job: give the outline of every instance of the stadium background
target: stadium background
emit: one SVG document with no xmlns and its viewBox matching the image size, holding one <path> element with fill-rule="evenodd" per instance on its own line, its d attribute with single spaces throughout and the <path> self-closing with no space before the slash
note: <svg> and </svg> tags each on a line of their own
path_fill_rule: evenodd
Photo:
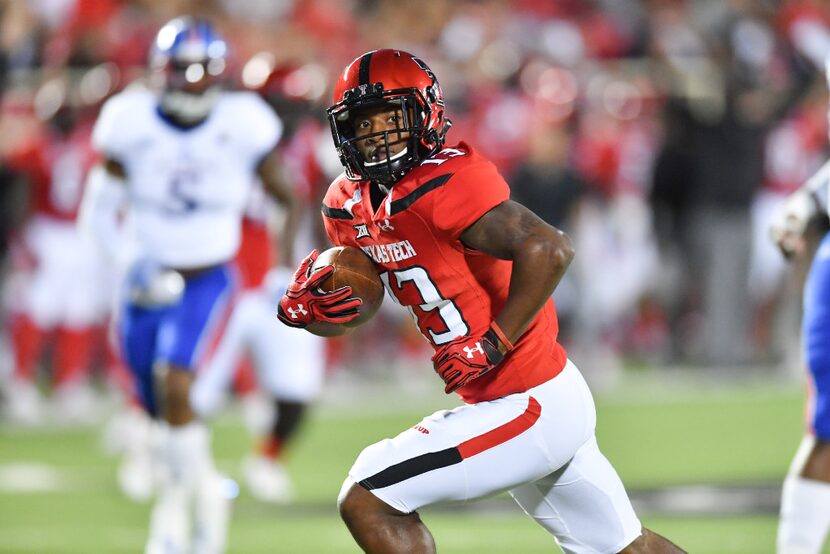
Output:
<svg viewBox="0 0 830 554">
<path fill-rule="evenodd" d="M 17 242 L 28 216 L 29 180 L 13 161 L 21 148 L 38 139 L 59 105 L 68 105 L 82 119 L 93 119 L 102 100 L 142 74 L 150 41 L 162 22 L 184 12 L 209 16 L 231 41 L 233 85 L 268 92 L 263 60 L 291 69 L 296 78 L 281 92 L 302 103 L 302 113 L 322 115 L 332 78 L 353 56 L 375 47 L 399 47 L 425 58 L 440 78 L 454 125 L 449 142 L 464 138 L 494 160 L 512 185 L 513 195 L 574 237 L 578 257 L 556 295 L 562 322 L 562 340 L 591 383 L 598 399 L 599 442 L 624 479 L 645 523 L 693 552 L 773 552 L 779 486 L 802 433 L 804 375 L 798 349 L 799 288 L 807 258 L 786 264 L 768 243 L 765 232 L 772 209 L 826 159 L 827 87 L 798 23 L 830 24 L 830 7 L 821 1 L 541 0 L 489 1 L 309 1 L 6 0 L 0 13 L 0 126 L 3 323 L 0 382 L 8 380 L 12 365 L 8 329 L 26 259 Z M 423 346 L 405 317 L 385 309 L 375 321 L 330 349 L 330 373 L 324 396 L 287 459 L 300 496 L 294 506 L 277 508 L 256 503 L 243 492 L 236 504 L 230 552 L 355 552 L 333 504 L 346 469 L 363 446 L 410 426 L 432 410 L 455 405 L 441 394 Z M 31 427 L 2 422 L 0 441 L 0 552 L 136 552 L 143 545 L 148 506 L 125 501 L 115 488 L 115 462 L 100 450 L 100 431 L 115 405 L 104 374 L 95 377 L 100 406 L 94 423 L 68 426 L 52 420 Z M 550 539 L 505 498 L 474 505 L 427 510 L 424 515 L 444 553 L 546 552 L 554 548 Z M 251 441 L 233 405 L 216 423 L 215 453 L 222 468 L 233 476 Z M 49 362 L 39 368 L 45 394 L 49 395 Z"/>
</svg>

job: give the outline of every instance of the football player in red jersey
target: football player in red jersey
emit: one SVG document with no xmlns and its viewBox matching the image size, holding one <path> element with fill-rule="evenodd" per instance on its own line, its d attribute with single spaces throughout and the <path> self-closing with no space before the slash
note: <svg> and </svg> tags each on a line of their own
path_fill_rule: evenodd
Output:
<svg viewBox="0 0 830 554">
<path fill-rule="evenodd" d="M 681 552 L 679 548 L 640 525 L 617 473 L 599 450 L 594 432 L 596 415 L 591 394 L 580 373 L 557 342 L 557 321 L 551 294 L 574 256 L 569 238 L 509 198 L 509 188 L 493 165 L 464 142 L 445 148 L 445 134 L 450 124 L 444 113 L 443 95 L 435 76 L 423 61 L 403 51 L 385 49 L 369 52 L 356 59 L 344 71 L 335 86 L 334 104 L 328 111 L 333 134 L 345 173 L 330 186 L 322 208 L 327 232 L 333 244 L 360 247 L 372 258 L 390 296 L 413 313 L 420 330 L 435 350 L 432 362 L 448 393 L 456 391 L 466 405 L 434 414 L 401 434 L 365 448 L 351 469 L 339 497 L 339 511 L 358 544 L 367 552 L 435 553 L 434 540 L 416 510 L 439 502 L 472 500 L 508 490 L 518 504 L 553 536 L 565 552 Z M 302 270 L 279 305 L 280 319 L 295 326 L 353 317 L 353 302 L 340 299 L 351 290 L 339 292 L 340 310 L 298 310 L 298 304 L 326 303 L 315 286 L 328 267 L 310 275 Z"/>
</svg>

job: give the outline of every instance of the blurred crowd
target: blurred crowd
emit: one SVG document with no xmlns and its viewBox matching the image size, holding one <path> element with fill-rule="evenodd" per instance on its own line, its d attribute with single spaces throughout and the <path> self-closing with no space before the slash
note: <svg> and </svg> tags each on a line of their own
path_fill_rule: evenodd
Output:
<svg viewBox="0 0 830 554">
<path fill-rule="evenodd" d="M 2 290 L 0 373 L 5 380 L 38 374 L 72 415 L 89 400 L 77 392 L 95 367 L 107 382 L 123 385 L 124 373 L 106 338 L 113 286 L 107 266 L 76 243 L 32 249 L 31 244 L 51 240 L 44 220 L 71 225 L 76 216 L 86 173 L 96 159 L 89 145 L 90 130 L 102 101 L 144 75 L 150 42 L 162 22 L 185 12 L 206 16 L 226 35 L 232 47 L 229 87 L 259 90 L 288 125 L 282 156 L 308 206 L 310 222 L 327 183 L 340 171 L 324 118 L 333 78 L 354 57 L 371 48 L 394 47 L 413 52 L 428 62 L 442 83 L 453 125 L 447 142 L 467 141 L 494 161 L 510 183 L 513 197 L 573 237 L 578 256 L 555 294 L 565 345 L 590 377 L 613 373 L 623 361 L 749 367 L 791 364 L 798 352 L 798 276 L 767 240 L 768 221 L 776 206 L 822 164 L 827 154 L 827 87 L 823 77 L 824 32 L 830 27 L 830 3 L 819 0 L 224 0 L 4 0 L 0 5 L 0 279 Z M 424 344 L 411 328 L 401 343 L 392 327 L 412 325 L 391 309 L 356 334 L 360 349 L 348 340 L 332 341 L 329 354 L 332 367 L 381 367 L 404 351 L 425 364 Z M 33 299 L 35 268 L 52 263 L 65 264 L 65 280 L 80 279 L 91 285 L 89 295 L 75 298 L 69 313 L 51 313 L 49 294 Z M 323 245 L 312 231 L 307 246 Z"/>
</svg>

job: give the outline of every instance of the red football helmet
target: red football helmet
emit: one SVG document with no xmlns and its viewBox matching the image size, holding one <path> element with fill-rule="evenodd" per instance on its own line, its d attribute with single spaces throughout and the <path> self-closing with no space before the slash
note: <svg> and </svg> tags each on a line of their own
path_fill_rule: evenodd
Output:
<svg viewBox="0 0 830 554">
<path fill-rule="evenodd" d="M 399 50 L 382 49 L 368 52 L 357 58 L 347 66 L 334 85 L 333 104 L 327 111 L 335 144 L 347 177 L 353 180 L 371 180 L 387 185 L 391 185 L 424 160 L 441 149 L 451 122 L 445 117 L 443 94 L 435 75 L 425 63 L 414 55 Z M 363 136 L 360 140 L 376 136 L 386 150 L 386 157 L 379 162 L 367 163 L 357 147 L 354 124 L 354 114 L 366 109 L 385 105 L 402 110 L 403 122 L 399 130 L 381 132 Z M 389 134 L 402 132 L 410 132 L 406 149 L 392 156 L 389 150 Z"/>
</svg>

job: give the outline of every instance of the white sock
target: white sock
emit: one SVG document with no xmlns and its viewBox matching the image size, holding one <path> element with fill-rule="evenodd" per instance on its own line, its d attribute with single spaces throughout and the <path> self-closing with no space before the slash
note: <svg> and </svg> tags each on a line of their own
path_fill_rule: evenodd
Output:
<svg viewBox="0 0 830 554">
<path fill-rule="evenodd" d="M 192 550 L 201 554 L 221 554 L 225 549 L 230 517 L 230 498 L 224 486 L 225 480 L 216 470 L 211 456 L 210 431 L 203 423 L 194 421 L 185 425 L 170 428 L 168 446 L 169 465 L 174 477 L 188 489 L 190 505 L 193 509 Z"/>
<path fill-rule="evenodd" d="M 170 472 L 171 481 L 187 486 L 190 490 L 195 490 L 196 485 L 205 475 L 214 471 L 211 449 L 210 431 L 202 422 L 193 421 L 184 425 L 178 426 L 168 426 L 165 454 L 165 462 Z"/>
<path fill-rule="evenodd" d="M 149 538 L 145 548 L 145 554 L 188 554 L 190 550 L 190 496 L 185 487 L 165 482 L 159 494 L 151 514 Z"/>
<path fill-rule="evenodd" d="M 794 475 L 789 475 L 784 482 L 777 542 L 777 554 L 819 554 L 830 527 L 830 483 L 807 479 Z"/>
<path fill-rule="evenodd" d="M 235 483 L 216 472 L 212 472 L 200 481 L 196 491 L 195 516 L 193 538 L 193 552 L 201 554 L 220 554 L 225 551 L 231 511 L 231 499 L 236 496 L 236 492 L 228 489 L 235 487 Z"/>
<path fill-rule="evenodd" d="M 210 451 L 210 432 L 204 424 L 195 421 L 181 426 L 161 425 L 160 433 L 161 439 L 162 461 L 160 489 L 150 522 L 150 535 L 146 552 L 184 553 L 189 550 L 191 531 L 191 513 L 198 488 L 202 482 L 213 477 L 215 473 Z"/>
</svg>

